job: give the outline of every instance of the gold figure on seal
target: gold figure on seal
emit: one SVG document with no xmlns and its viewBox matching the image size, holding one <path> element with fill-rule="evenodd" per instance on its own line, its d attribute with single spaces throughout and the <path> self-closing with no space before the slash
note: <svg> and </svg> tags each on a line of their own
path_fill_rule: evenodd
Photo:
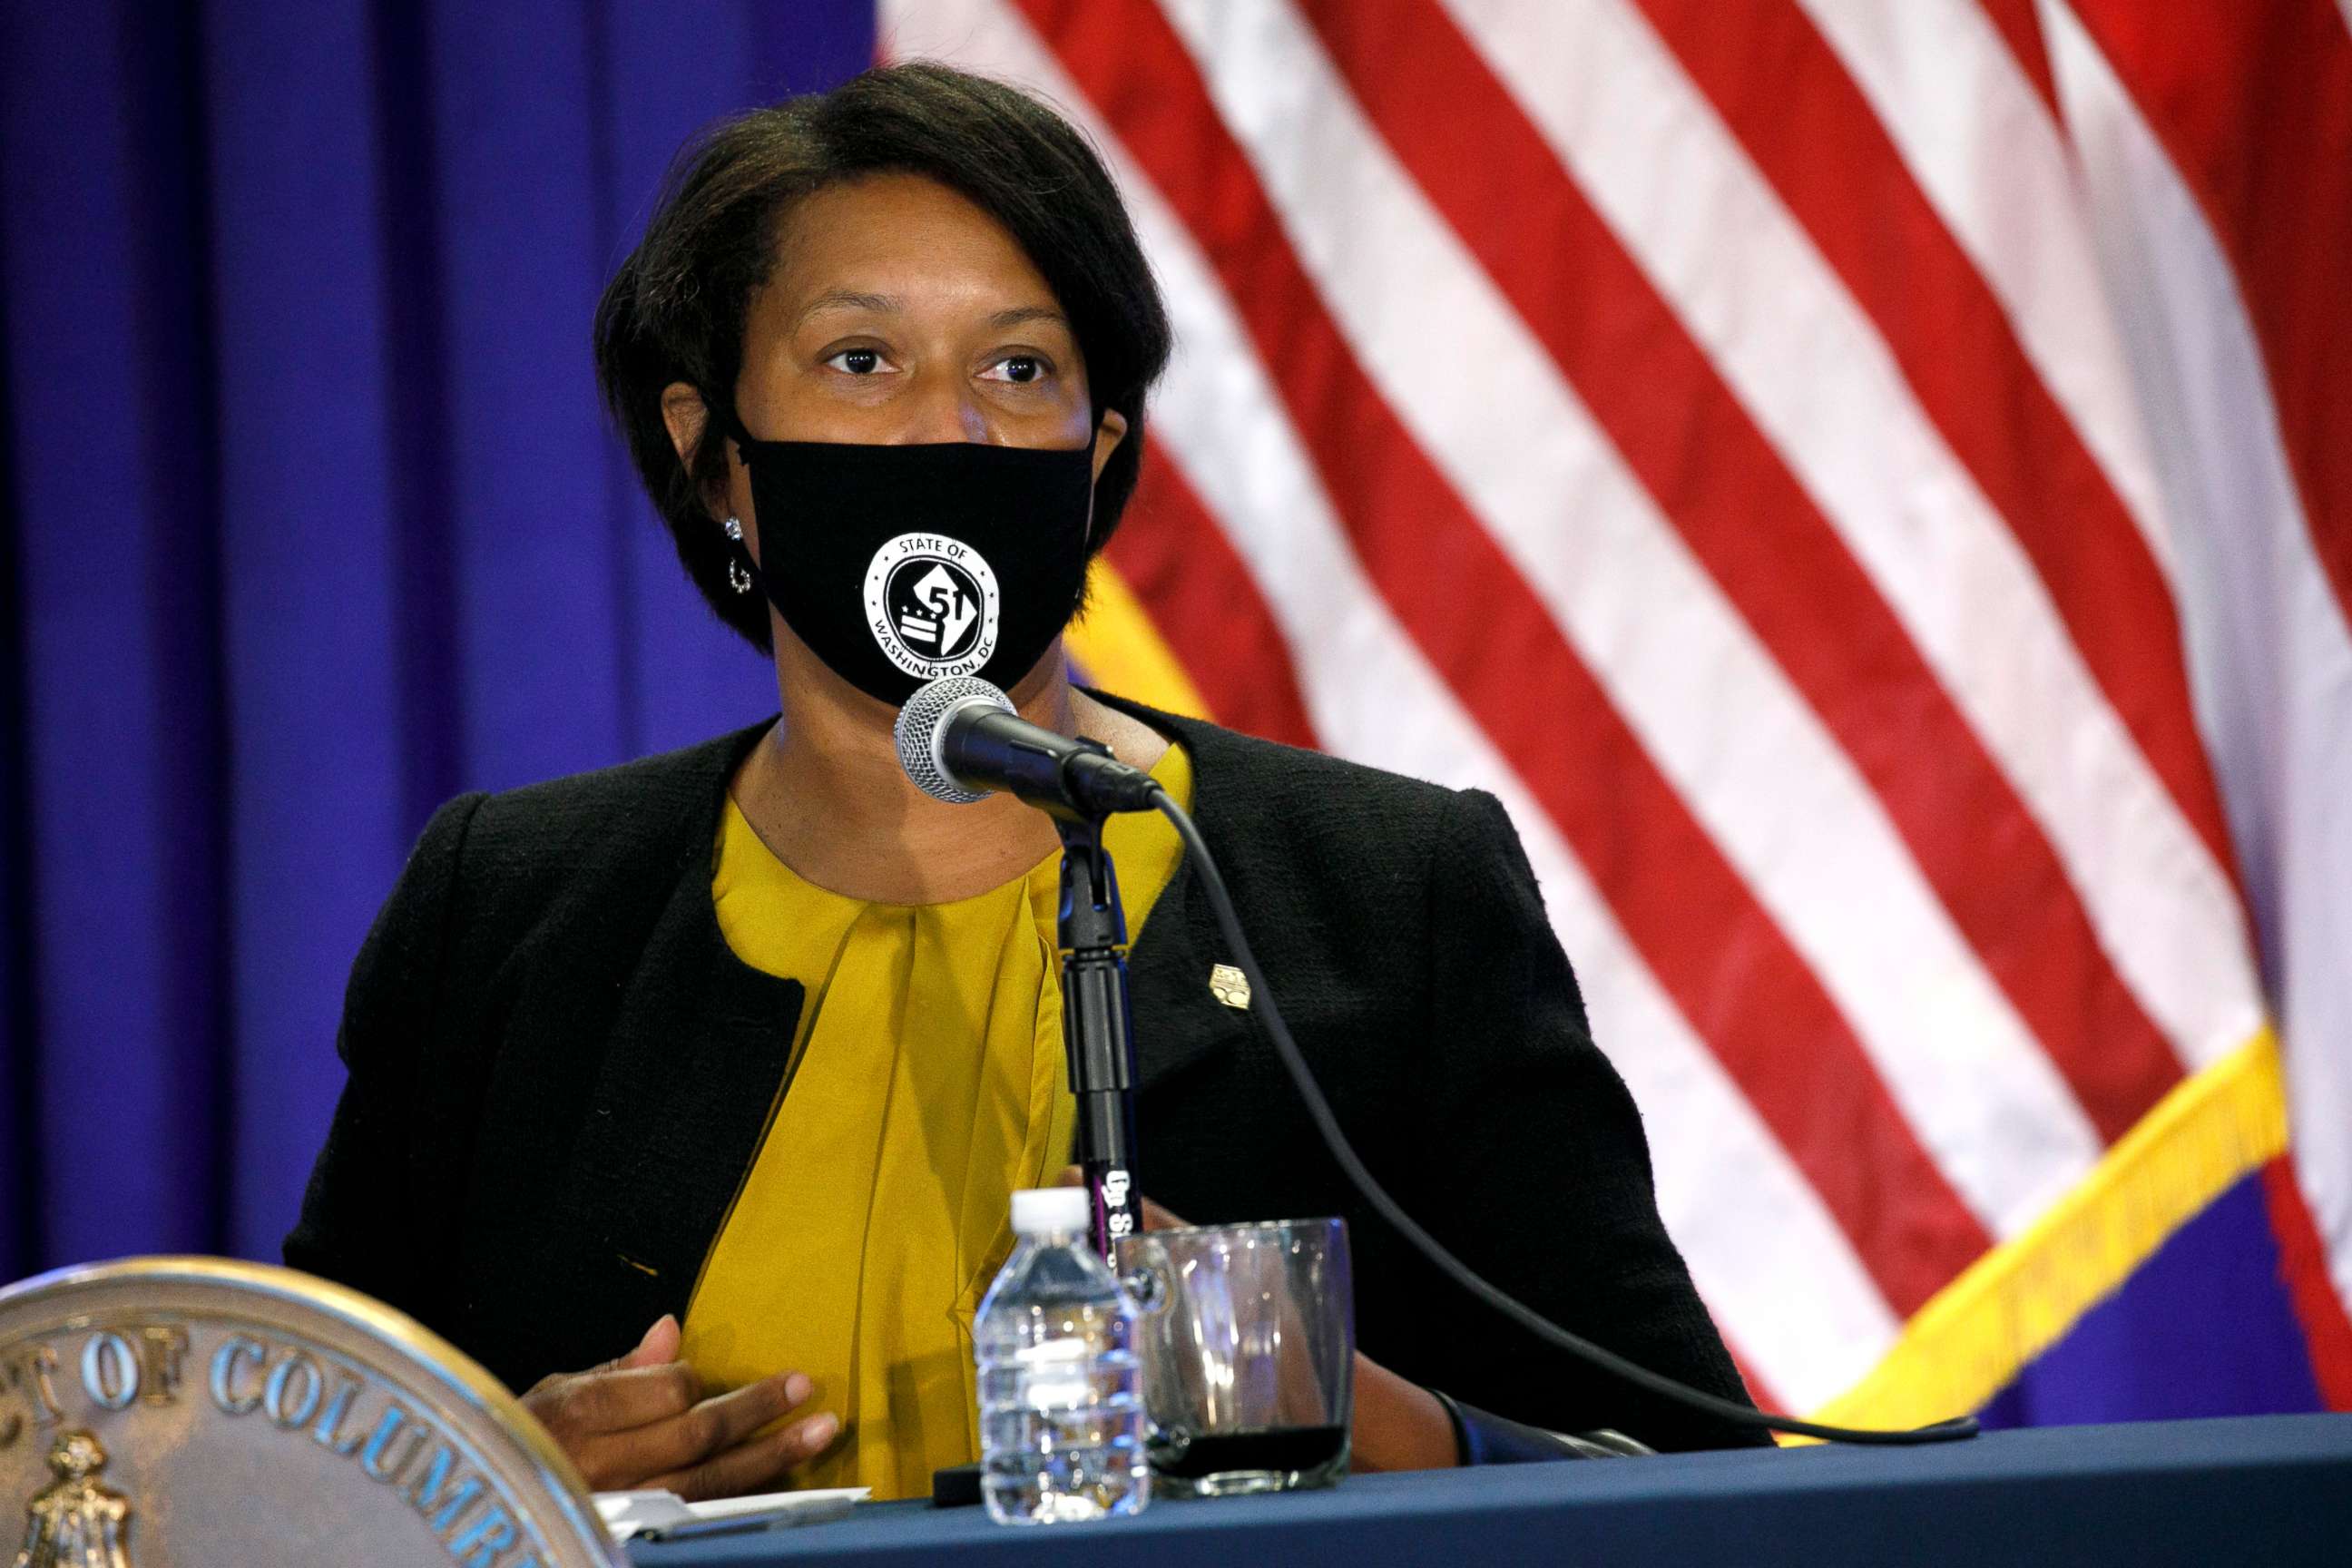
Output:
<svg viewBox="0 0 2352 1568">
<path fill-rule="evenodd" d="M 26 1531 L 24 1543 L 15 1557 L 11 1568 L 130 1568 L 123 1538 L 132 1509 L 128 1500 L 99 1480 L 109 1456 L 94 1436 L 85 1430 L 62 1433 L 51 1448 L 47 1462 L 59 1479 L 36 1494 L 26 1506 Z"/>
</svg>

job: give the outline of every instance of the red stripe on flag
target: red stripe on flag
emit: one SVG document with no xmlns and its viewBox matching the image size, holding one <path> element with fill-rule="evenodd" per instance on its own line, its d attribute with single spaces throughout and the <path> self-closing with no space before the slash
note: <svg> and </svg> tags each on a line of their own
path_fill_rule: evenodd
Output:
<svg viewBox="0 0 2352 1568">
<path fill-rule="evenodd" d="M 1712 365 L 1469 42 L 1430 0 L 1368 8 L 1340 0 L 1308 0 L 1306 10 L 1329 52 L 1395 153 L 1545 346 L 1632 469 L 1863 772 L 1953 919 L 2056 1064 L 2105 1141 L 2119 1139 L 2181 1077 L 2178 1058 L 2108 960 L 2056 853 L 1852 555 Z"/>
<path fill-rule="evenodd" d="M 1370 384 L 1290 247 L 1278 218 L 1166 18 L 1142 1 L 1021 0 L 1037 29 L 1203 247 L 1270 371 L 1360 556 L 1383 596 L 1575 847 L 1636 948 L 1812 1184 L 1895 1310 L 1907 1316 L 1990 1245 L 1989 1237 L 1918 1143 L 1834 1003 L 1660 773 L 1535 597 Z"/>
<path fill-rule="evenodd" d="M 2318 555 L 2348 622 L 2352 620 L 2352 35 L 2334 0 L 2282 0 L 2266 5 L 2168 5 L 2074 0 L 2074 7 L 2195 194 L 2235 272 L 2265 361 L 2285 445 Z"/>
<path fill-rule="evenodd" d="M 2265 1164 L 2262 1173 L 2270 1223 L 2278 1247 L 2281 1274 L 2293 1310 L 2304 1333 L 2316 1384 L 2328 1409 L 2352 1411 L 2352 1322 L 2331 1281 L 2326 1252 L 2298 1184 L 2291 1158 L 2283 1155 Z"/>
<path fill-rule="evenodd" d="M 2037 0 L 1979 0 L 1983 10 L 2003 37 L 2019 66 L 2043 101 L 2054 122 L 2063 126 L 2066 121 L 2058 98 L 2051 59 L 2036 10 Z"/>
<path fill-rule="evenodd" d="M 1727 6 L 1706 0 L 1637 0 L 1874 324 L 1926 411 L 2029 555 L 2099 687 L 2215 859 L 2234 878 L 2236 862 L 2193 717 L 2176 609 L 2161 571 L 2115 490 L 2026 357 L 1998 300 L 1920 190 L 1854 82 L 1792 0 Z"/>
<path fill-rule="evenodd" d="M 1288 744 L 1315 748 L 1318 743 L 1297 680 L 1288 647 L 1254 579 L 1214 521 L 1160 446 L 1147 443 L 1137 492 L 1105 552 L 1138 595 L 1220 724 Z"/>
</svg>

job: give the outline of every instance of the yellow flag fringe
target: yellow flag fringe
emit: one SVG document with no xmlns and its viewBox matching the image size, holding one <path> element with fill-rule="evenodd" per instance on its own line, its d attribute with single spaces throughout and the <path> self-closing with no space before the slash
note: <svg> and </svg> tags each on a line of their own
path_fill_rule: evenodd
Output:
<svg viewBox="0 0 2352 1568">
<path fill-rule="evenodd" d="M 1913 1316 L 1894 1347 L 1859 1384 L 1813 1414 L 1817 1420 L 1862 1426 L 1912 1426 L 1976 1410 L 2115 1290 L 2173 1234 L 2230 1188 L 2287 1149 L 2288 1127 L 2281 1063 L 2274 1035 L 2267 1026 L 2242 1047 L 2179 1085 L 2108 1152 L 2093 1172 L 2024 1232 L 1988 1252 Z"/>
</svg>

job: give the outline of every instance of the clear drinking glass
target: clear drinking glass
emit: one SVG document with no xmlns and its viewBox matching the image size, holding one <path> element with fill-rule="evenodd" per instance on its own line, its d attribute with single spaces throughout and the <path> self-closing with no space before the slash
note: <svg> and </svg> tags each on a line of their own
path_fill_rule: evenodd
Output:
<svg viewBox="0 0 2352 1568">
<path fill-rule="evenodd" d="M 1138 1308 L 1137 1344 L 1150 1422 L 1146 1442 L 1156 1491 L 1164 1496 L 1219 1496 L 1328 1485 L 1347 1473 L 1354 1340 L 1349 1258 L 1344 1220 L 1330 1218 L 1154 1230 L 1121 1241 L 1119 1263 Z"/>
</svg>

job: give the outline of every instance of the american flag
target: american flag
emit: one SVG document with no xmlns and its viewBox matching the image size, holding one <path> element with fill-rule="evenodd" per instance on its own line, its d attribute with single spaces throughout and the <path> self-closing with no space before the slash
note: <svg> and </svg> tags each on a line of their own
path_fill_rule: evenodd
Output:
<svg viewBox="0 0 2352 1568">
<path fill-rule="evenodd" d="M 1981 1404 L 2224 1189 L 2260 1171 L 2321 1384 L 2339 1405 L 2352 1393 L 2352 22 L 2332 0 L 885 0 L 882 51 L 942 58 L 1034 89 L 1087 130 L 1118 176 L 1170 301 L 1180 350 L 1151 408 L 1145 479 L 1073 651 L 1106 684 L 1263 734 L 1502 796 L 1517 825 L 1607 1049 L 1644 1108 L 1665 1217 L 1759 1399 L 1859 1420 L 1923 1420 Z"/>
</svg>

